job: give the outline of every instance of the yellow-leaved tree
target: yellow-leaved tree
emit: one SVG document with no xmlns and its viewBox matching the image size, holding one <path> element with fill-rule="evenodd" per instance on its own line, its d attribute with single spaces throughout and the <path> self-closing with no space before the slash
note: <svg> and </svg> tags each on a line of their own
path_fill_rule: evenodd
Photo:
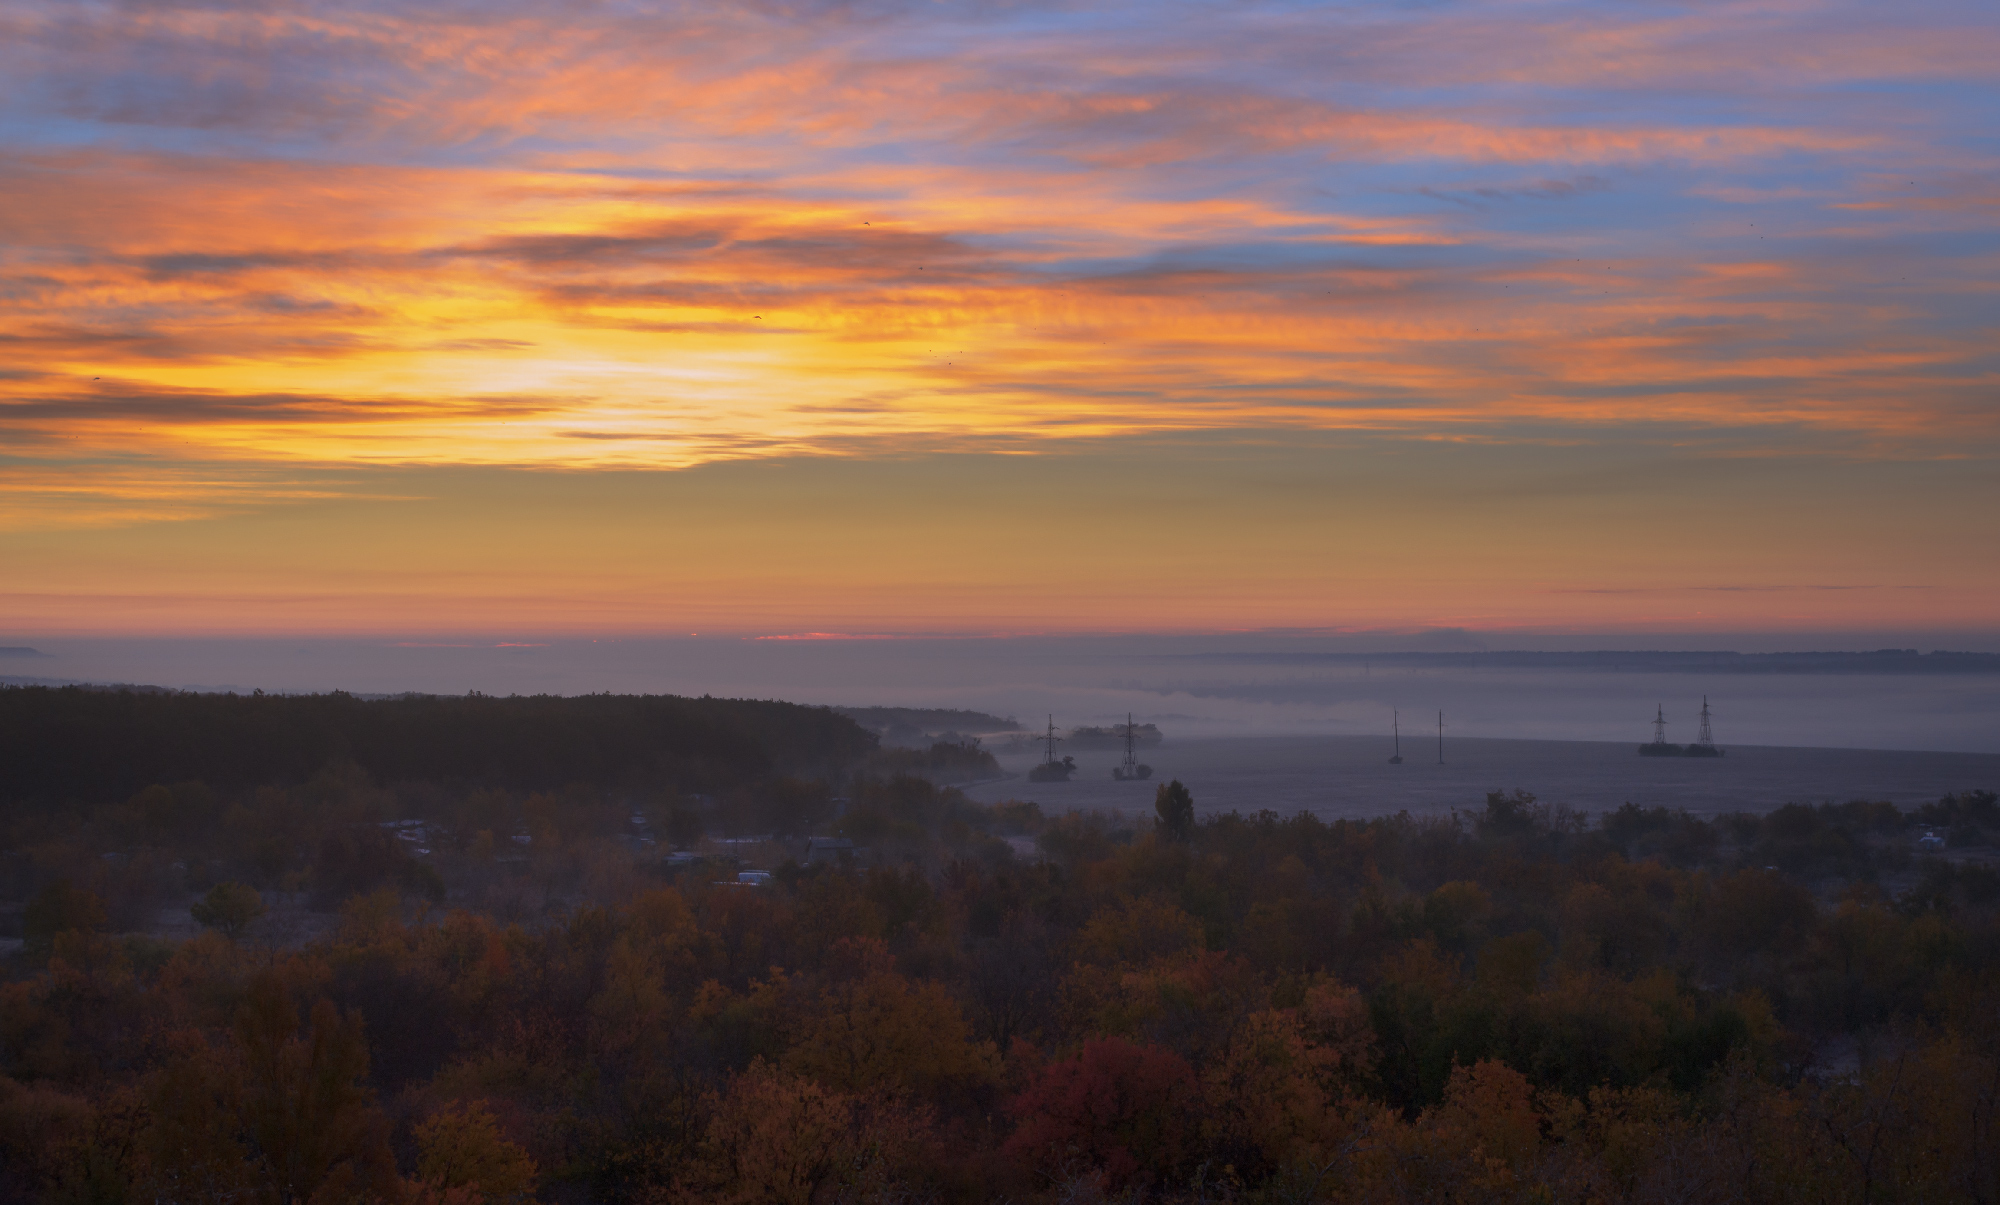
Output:
<svg viewBox="0 0 2000 1205">
<path fill-rule="evenodd" d="M 941 983 L 911 981 L 894 972 L 878 972 L 830 989 L 785 1058 L 787 1068 L 842 1091 L 899 1095 L 990 1082 L 999 1078 L 1000 1060 L 991 1043 L 973 1041 L 959 1005 Z"/>
<path fill-rule="evenodd" d="M 537 1167 L 524 1149 L 503 1137 L 492 1113 L 479 1103 L 458 1105 L 439 1112 L 415 1128 L 421 1156 L 418 1165 L 419 1179 L 427 1195 L 442 1201 L 506 1203 L 525 1201 L 533 1194 Z"/>
</svg>

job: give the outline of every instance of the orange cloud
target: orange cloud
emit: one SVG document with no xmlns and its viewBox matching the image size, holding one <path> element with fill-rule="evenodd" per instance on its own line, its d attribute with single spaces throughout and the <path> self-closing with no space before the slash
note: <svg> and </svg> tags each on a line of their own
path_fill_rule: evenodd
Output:
<svg viewBox="0 0 2000 1205">
<path fill-rule="evenodd" d="M 1135 6 L 659 5 L 636 9 L 298 3 L 257 7 L 162 3 L 103 10 L 0 0 L 0 529 L 96 533 L 166 520 L 225 525 L 259 509 L 418 504 L 363 477 L 378 470 L 689 471 L 736 462 L 870 462 L 992 453 L 1025 461 L 1149 440 L 1208 440 L 1260 457 L 1299 440 L 1349 437 L 1437 447 L 1595 449 L 1650 439 L 1721 458 L 1943 464 L 1994 457 L 1991 211 L 2000 174 L 1984 132 L 1997 39 L 1989 13 L 1951 3 L 1896 17 L 1842 3 L 1727 3 L 1662 15 L 1583 5 L 1361 11 L 1194 5 L 1163 18 Z M 823 614 L 758 613 L 778 633 L 900 632 L 937 610 L 984 631 L 1028 622 L 1008 581 L 967 571 L 953 586 L 901 584 L 897 614 L 859 581 Z M 1424 596 L 1385 572 L 1352 589 L 1335 575 L 1266 576 L 1256 596 L 1204 581 L 1160 619 L 1307 622 L 1302 596 L 1341 598 L 1387 623 Z M 1641 605 L 1621 594 L 1569 594 L 1558 566 L 1488 613 L 1461 599 L 1446 609 L 1498 621 L 1564 600 L 1584 615 Z M 285 612 L 426 605 L 415 553 L 407 576 Z M 686 620 L 735 622 L 752 588 L 790 588 L 737 563 Z M 645 615 L 650 595 L 598 561 L 569 566 L 615 616 Z M 466 567 L 464 579 L 527 616 L 562 616 L 561 591 L 521 590 Z M 185 605 L 256 609 L 265 584 L 248 574 Z M 60 616 L 70 594 L 53 589 L 22 613 Z"/>
</svg>

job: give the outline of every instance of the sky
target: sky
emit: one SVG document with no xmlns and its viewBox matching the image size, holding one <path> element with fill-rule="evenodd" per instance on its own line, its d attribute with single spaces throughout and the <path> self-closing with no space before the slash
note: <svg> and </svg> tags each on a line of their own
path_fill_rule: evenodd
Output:
<svg viewBox="0 0 2000 1205">
<path fill-rule="evenodd" d="M 1497 648 L 1512 634 L 1780 633 L 1813 647 L 1842 632 L 2000 632 L 2000 10 L 1980 2 L 1083 3 L 923 0 L 703 3 L 0 1 L 0 644 L 90 636 L 851 636 L 1469 629 Z"/>
</svg>

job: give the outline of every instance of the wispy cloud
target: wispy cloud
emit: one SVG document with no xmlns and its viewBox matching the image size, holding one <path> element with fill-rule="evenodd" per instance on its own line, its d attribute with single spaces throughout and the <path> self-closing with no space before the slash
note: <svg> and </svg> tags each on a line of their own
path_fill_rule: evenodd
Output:
<svg viewBox="0 0 2000 1205">
<path fill-rule="evenodd" d="M 1886 587 L 1879 585 L 1795 584 L 1744 584 L 1740 585 L 1669 585 L 1646 587 L 1579 587 L 1554 589 L 1548 592 L 1554 594 L 1584 594 L 1629 595 L 1686 593 L 1742 593 L 1837 592 L 1891 588 L 1902 589 L 1916 589 L 1921 587 Z"/>
<path fill-rule="evenodd" d="M 1989 7 L 1953 1 L 1905 13 L 1836 0 L 1699 6 L 869 3 L 620 6 L 444 3 L 114 4 L 0 0 L 0 440 L 22 456 L 169 456 L 261 462 L 679 466 L 740 457 L 1044 445 L 1125 432 L 1329 428 L 1488 441 L 1562 425 L 1577 439 L 1655 424 L 1842 432 L 1876 454 L 1953 456 L 1994 443 L 1990 222 L 2000 170 L 1986 138 L 2000 34 Z M 1864 105 L 1859 86 L 1920 84 Z"/>
<path fill-rule="evenodd" d="M 844 641 L 878 641 L 929 638 L 929 636 L 914 636 L 877 633 L 799 632 L 795 633 L 761 635 L 750 638 L 759 641 L 797 642 Z"/>
</svg>

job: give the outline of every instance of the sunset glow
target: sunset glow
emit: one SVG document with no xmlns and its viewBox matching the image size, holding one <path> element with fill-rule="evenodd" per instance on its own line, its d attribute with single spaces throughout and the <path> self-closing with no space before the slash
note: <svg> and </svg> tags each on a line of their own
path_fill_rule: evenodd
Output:
<svg viewBox="0 0 2000 1205">
<path fill-rule="evenodd" d="M 1414 626 L 1698 629 L 1995 626 L 2000 160 L 1993 143 L 2000 19 L 1977 3 L 1391 4 L 109 4 L 0 0 L 0 499 L 0 618 L 15 631 L 720 631 L 814 640 L 929 631 Z"/>
</svg>

